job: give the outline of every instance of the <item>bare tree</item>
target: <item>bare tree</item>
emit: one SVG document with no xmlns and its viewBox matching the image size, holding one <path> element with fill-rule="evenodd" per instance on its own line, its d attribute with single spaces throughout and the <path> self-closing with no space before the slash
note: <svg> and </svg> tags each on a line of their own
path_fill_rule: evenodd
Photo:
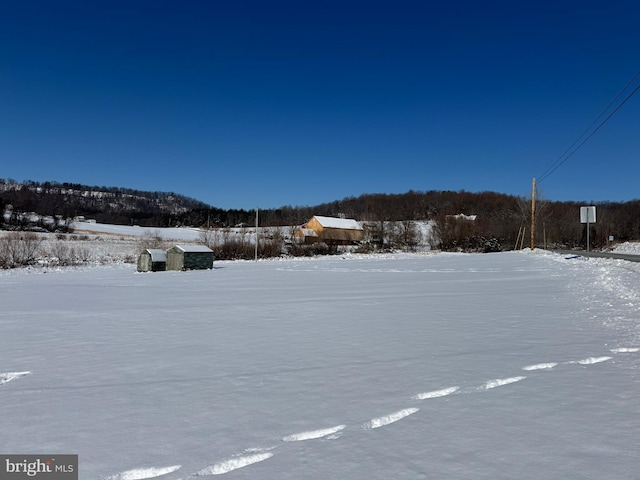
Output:
<svg viewBox="0 0 640 480">
<path fill-rule="evenodd" d="M 138 250 L 142 251 L 146 249 L 165 249 L 167 245 L 165 241 L 162 237 L 159 230 L 148 230 L 139 238 L 138 242 Z"/>
<path fill-rule="evenodd" d="M 389 226 L 386 233 L 389 246 L 406 250 L 414 251 L 418 246 L 422 240 L 422 236 L 416 223 L 410 219 L 397 222 L 389 222 Z"/>
<path fill-rule="evenodd" d="M 212 249 L 220 242 L 218 242 L 220 235 L 220 231 L 216 228 L 205 228 L 200 231 L 199 239 L 200 243 Z"/>
<path fill-rule="evenodd" d="M 40 247 L 43 239 L 35 233 L 31 232 L 21 232 L 15 231 L 7 234 L 0 239 L 0 267 L 5 268 L 12 268 L 34 264 L 40 254 Z"/>
</svg>

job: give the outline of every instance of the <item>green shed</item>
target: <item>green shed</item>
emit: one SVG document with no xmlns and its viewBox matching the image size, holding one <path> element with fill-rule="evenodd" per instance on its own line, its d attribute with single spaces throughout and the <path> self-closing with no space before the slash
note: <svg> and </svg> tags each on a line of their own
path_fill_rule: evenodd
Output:
<svg viewBox="0 0 640 480">
<path fill-rule="evenodd" d="M 167 270 L 182 270 L 205 269 L 213 269 L 214 254 L 211 249 L 203 245 L 176 245 L 167 251 Z"/>
<path fill-rule="evenodd" d="M 165 271 L 167 264 L 167 255 L 165 251 L 161 249 L 147 249 L 141 253 L 138 259 L 137 266 L 137 272 L 161 271 Z"/>
</svg>

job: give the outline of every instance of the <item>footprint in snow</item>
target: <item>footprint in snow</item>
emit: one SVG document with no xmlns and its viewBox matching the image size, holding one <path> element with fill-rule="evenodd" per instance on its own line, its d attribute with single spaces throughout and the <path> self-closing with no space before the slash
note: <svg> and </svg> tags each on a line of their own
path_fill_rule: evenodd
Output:
<svg viewBox="0 0 640 480">
<path fill-rule="evenodd" d="M 497 379 L 491 380 L 485 383 L 480 389 L 483 390 L 488 390 L 492 389 L 513 383 L 521 381 L 527 378 L 526 376 L 515 376 L 517 377 L 512 377 L 501 379 Z"/>
<path fill-rule="evenodd" d="M 419 408 L 407 408 L 402 410 L 383 416 L 375 418 L 363 424 L 362 428 L 367 430 L 370 429 L 374 429 L 388 425 L 396 422 L 402 419 L 419 411 Z"/>
<path fill-rule="evenodd" d="M 238 456 L 217 463 L 211 466 L 209 466 L 193 474 L 193 476 L 198 476 L 219 475 L 227 473 L 268 459 L 272 457 L 274 453 L 268 452 L 264 452 L 255 454 Z"/>
<path fill-rule="evenodd" d="M 122 472 L 105 477 L 104 480 L 141 480 L 158 477 L 171 473 L 181 468 L 181 465 L 173 465 L 175 466 L 163 467 L 154 467 L 133 469 Z"/>
<path fill-rule="evenodd" d="M 567 362 L 571 364 L 590 365 L 601 363 L 612 359 L 612 357 L 608 356 L 603 356 L 599 357 L 591 357 L 576 361 Z"/>
<path fill-rule="evenodd" d="M 32 372 L 26 371 L 24 372 L 10 372 L 0 373 L 0 385 L 29 374 Z"/>
<path fill-rule="evenodd" d="M 428 392 L 419 393 L 411 397 L 411 399 L 416 400 L 422 400 L 429 399 L 438 398 L 451 395 L 459 391 L 461 387 L 456 386 L 447 388 Z"/>
<path fill-rule="evenodd" d="M 222 461 L 195 472 L 191 476 L 204 476 L 224 474 L 271 458 L 274 454 L 259 448 L 246 451 L 239 455 Z M 141 480 L 158 477 L 171 473 L 179 469 L 180 465 L 166 467 L 157 467 L 133 469 L 115 474 L 104 478 L 104 480 Z M 338 438 L 347 425 L 339 425 L 334 427 L 301 432 L 289 435 L 282 438 L 284 442 L 302 441 L 321 438 L 330 439 Z M 392 424 L 419 411 L 419 408 L 406 408 L 390 414 L 372 419 L 361 426 L 365 430 L 378 428 Z M 411 400 L 423 400 L 444 397 L 460 392 L 460 387 L 456 386 L 412 395 Z M 488 381 L 477 390 L 483 391 L 488 390 L 518 382 L 528 378 L 524 376 L 516 376 L 499 379 L 495 379 Z M 570 364 L 591 365 L 604 362 L 613 359 L 609 356 L 601 356 L 566 362 Z M 521 368 L 526 371 L 549 370 L 557 366 L 556 362 L 529 365 Z M 30 373 L 31 372 L 8 372 L 0 374 L 0 385 Z M 614 353 L 635 353 L 640 351 L 639 347 L 621 347 L 610 350 Z"/>
<path fill-rule="evenodd" d="M 333 439 L 338 438 L 337 434 L 346 428 L 346 425 L 338 425 L 338 426 L 310 431 L 303 432 L 286 436 L 282 440 L 286 442 L 299 441 L 322 438 Z"/>
<path fill-rule="evenodd" d="M 523 370 L 527 371 L 546 370 L 551 369 L 557 366 L 559 364 L 554 362 L 549 362 L 551 363 L 543 363 L 526 366 L 522 368 Z"/>
</svg>

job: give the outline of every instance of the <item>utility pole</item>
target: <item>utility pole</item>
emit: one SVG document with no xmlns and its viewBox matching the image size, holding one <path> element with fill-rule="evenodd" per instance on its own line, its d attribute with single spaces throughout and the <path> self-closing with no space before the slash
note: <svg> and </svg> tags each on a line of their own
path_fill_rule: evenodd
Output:
<svg viewBox="0 0 640 480">
<path fill-rule="evenodd" d="M 258 259 L 258 211 L 258 207 L 256 207 L 256 213 L 255 232 L 255 260 L 257 263 Z"/>
<path fill-rule="evenodd" d="M 534 176 L 532 183 L 531 206 L 531 222 L 530 243 L 530 247 L 533 252 L 535 245 L 535 206 L 536 184 L 536 180 Z"/>
</svg>

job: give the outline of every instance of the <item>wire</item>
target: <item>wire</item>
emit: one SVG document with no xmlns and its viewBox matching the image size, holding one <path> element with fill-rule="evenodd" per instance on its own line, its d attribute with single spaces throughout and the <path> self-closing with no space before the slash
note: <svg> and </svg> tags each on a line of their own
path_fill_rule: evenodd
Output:
<svg viewBox="0 0 640 480">
<path fill-rule="evenodd" d="M 620 109 L 640 88 L 640 84 L 628 95 L 622 101 L 618 106 L 601 121 L 595 129 L 593 129 L 581 142 L 580 140 L 596 123 L 605 113 L 640 75 L 640 70 L 623 88 L 605 108 L 596 118 L 580 135 L 562 155 L 550 166 L 545 171 L 537 180 L 539 184 L 553 173 L 572 156 Z"/>
<path fill-rule="evenodd" d="M 565 151 L 539 178 L 546 178 L 552 169 L 555 170 L 555 168 L 559 163 L 568 153 L 580 140 L 598 121 L 611 107 L 623 93 L 636 79 L 640 74 L 640 70 L 623 88 L 611 101 L 603 110 L 592 122 L 580 135 Z"/>
</svg>

